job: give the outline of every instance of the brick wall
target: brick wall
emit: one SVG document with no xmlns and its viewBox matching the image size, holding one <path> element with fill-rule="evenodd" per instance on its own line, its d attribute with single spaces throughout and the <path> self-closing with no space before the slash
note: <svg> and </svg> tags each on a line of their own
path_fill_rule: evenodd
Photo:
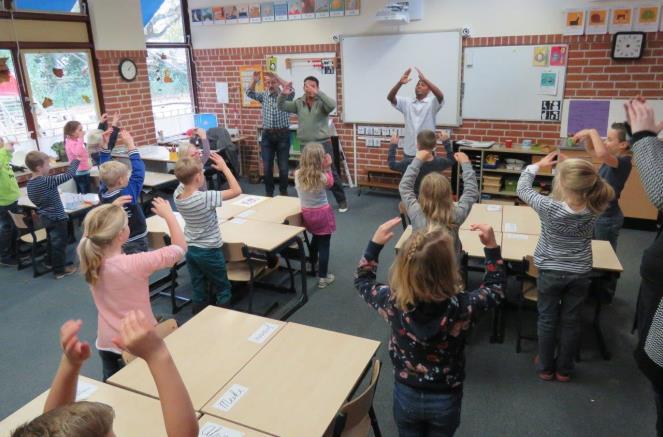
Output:
<svg viewBox="0 0 663 437">
<path fill-rule="evenodd" d="M 100 50 L 95 52 L 99 64 L 100 76 L 106 112 L 110 114 L 120 113 L 121 117 L 120 125 L 131 132 L 137 145 L 153 144 L 156 138 L 146 62 L 147 54 L 146 50 L 120 51 L 108 51 Z M 131 58 L 137 65 L 137 78 L 131 82 L 124 81 L 120 76 L 118 69 L 119 63 L 122 58 Z"/>
<path fill-rule="evenodd" d="M 638 61 L 612 61 L 610 57 L 611 35 L 571 36 L 551 35 L 475 38 L 464 41 L 464 46 L 531 45 L 542 44 L 569 44 L 569 52 L 565 91 L 565 98 L 628 98 L 638 93 L 648 98 L 663 99 L 663 32 L 647 33 L 647 45 L 643 58 Z M 258 162 L 255 132 L 261 121 L 259 108 L 246 108 L 241 106 L 239 80 L 239 67 L 263 63 L 266 55 L 278 53 L 334 52 L 339 56 L 339 46 L 335 44 L 287 46 L 194 50 L 194 54 L 199 82 L 200 111 L 222 113 L 221 105 L 216 102 L 214 82 L 220 81 L 229 83 L 230 103 L 226 109 L 229 125 L 240 127 L 241 133 L 250 136 L 244 149 L 245 168 L 256 170 Z M 502 141 L 506 139 L 517 141 L 528 139 L 554 142 L 559 136 L 560 122 L 513 122 L 464 119 L 461 127 L 452 129 L 455 138 Z M 365 179 L 364 166 L 385 165 L 388 147 L 385 142 L 381 148 L 367 148 L 363 142 L 358 140 L 357 151 L 359 179 Z M 353 175 L 352 125 L 335 121 Z M 340 67 L 337 72 L 339 110 L 343 109 L 341 72 Z"/>
</svg>

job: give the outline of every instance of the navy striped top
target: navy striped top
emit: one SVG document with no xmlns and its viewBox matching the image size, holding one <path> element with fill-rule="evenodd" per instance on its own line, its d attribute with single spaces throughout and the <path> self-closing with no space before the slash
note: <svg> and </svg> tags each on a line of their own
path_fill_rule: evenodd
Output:
<svg viewBox="0 0 663 437">
<path fill-rule="evenodd" d="M 76 175 L 76 171 L 79 165 L 80 161 L 74 158 L 71 162 L 67 172 L 56 175 L 41 176 L 37 176 L 31 179 L 27 185 L 27 193 L 30 200 L 37 208 L 38 214 L 52 221 L 60 221 L 68 219 L 58 191 L 58 186 L 71 179 Z"/>
</svg>

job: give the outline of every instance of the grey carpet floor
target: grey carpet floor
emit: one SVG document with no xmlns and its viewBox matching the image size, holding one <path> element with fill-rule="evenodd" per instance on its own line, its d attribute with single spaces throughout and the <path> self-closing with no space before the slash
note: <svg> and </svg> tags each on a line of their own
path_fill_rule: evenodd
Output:
<svg viewBox="0 0 663 437">
<path fill-rule="evenodd" d="M 490 317 L 483 319 L 472 332 L 466 351 L 467 371 L 459 436 L 588 436 L 654 435 L 655 412 L 652 393 L 649 386 L 634 364 L 632 353 L 637 338 L 630 331 L 639 283 L 638 270 L 642 251 L 655 238 L 652 232 L 623 230 L 619 243 L 618 254 L 626 270 L 620 278 L 616 300 L 603 312 L 603 325 L 613 357 L 609 362 L 600 357 L 589 323 L 592 308 L 586 307 L 586 327 L 583 337 L 582 360 L 577 366 L 576 378 L 569 384 L 538 381 L 532 363 L 536 347 L 534 342 L 525 341 L 523 353 L 515 354 L 515 311 L 506 311 L 506 340 L 501 344 L 489 344 Z M 56 282 L 48 275 L 33 279 L 30 270 L 0 269 L 0 417 L 5 417 L 48 387 L 59 360 L 58 327 L 69 318 L 84 319 L 82 338 L 93 344 L 96 331 L 96 311 L 87 286 L 79 274 Z M 359 298 L 353 286 L 353 275 L 356 263 L 377 225 L 397 214 L 398 198 L 371 192 L 358 197 L 354 191 L 348 191 L 350 212 L 337 215 L 337 230 L 332 239 L 330 271 L 336 275 L 336 282 L 325 290 L 318 290 L 312 277 L 309 281 L 310 302 L 289 319 L 296 322 L 382 341 L 378 356 L 385 363 L 374 404 L 384 436 L 397 436 L 392 416 L 392 368 L 387 351 L 389 328 L 381 318 Z M 394 257 L 393 240 L 384 250 L 380 260 L 379 278 L 384 279 Z M 101 376 L 101 362 L 94 353 L 81 373 L 98 380 Z M 154 301 L 155 313 L 169 315 L 170 306 L 166 298 Z M 187 272 L 183 269 L 180 290 L 186 295 L 190 289 Z M 262 195 L 262 186 L 244 184 L 245 191 Z M 190 317 L 190 308 L 185 308 L 176 317 L 182 323 Z M 535 317 L 532 313 L 525 323 L 526 329 L 535 330 Z M 470 274 L 470 285 L 477 285 L 481 278 L 480 274 Z M 258 298 L 258 306 L 272 297 L 266 293 Z"/>
</svg>

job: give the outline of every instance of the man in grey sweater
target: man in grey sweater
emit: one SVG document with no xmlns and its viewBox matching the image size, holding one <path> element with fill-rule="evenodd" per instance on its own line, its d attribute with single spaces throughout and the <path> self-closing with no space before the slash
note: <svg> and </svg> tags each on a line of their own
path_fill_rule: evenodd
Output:
<svg viewBox="0 0 663 437">
<path fill-rule="evenodd" d="M 310 76 L 304 79 L 304 96 L 298 98 L 293 101 L 288 101 L 287 97 L 293 92 L 292 81 L 285 84 L 277 100 L 279 110 L 295 114 L 298 118 L 298 128 L 297 135 L 304 148 L 307 143 L 321 143 L 325 152 L 333 156 L 332 147 L 329 132 L 329 114 L 336 108 L 336 102 L 319 89 L 319 82 L 317 78 Z M 338 204 L 339 212 L 346 212 L 348 208 L 345 193 L 336 167 L 333 164 L 331 168 L 334 179 L 334 183 L 331 190 Z"/>
</svg>

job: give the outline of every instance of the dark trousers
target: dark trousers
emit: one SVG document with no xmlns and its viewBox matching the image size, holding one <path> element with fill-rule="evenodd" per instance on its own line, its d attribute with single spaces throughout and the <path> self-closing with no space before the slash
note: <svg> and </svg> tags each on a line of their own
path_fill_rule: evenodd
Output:
<svg viewBox="0 0 663 437">
<path fill-rule="evenodd" d="M 8 205 L 0 206 L 0 259 L 3 261 L 10 261 L 15 257 L 17 233 L 17 230 L 11 217 L 9 212 L 18 213 L 18 202 L 16 201 Z"/>
<path fill-rule="evenodd" d="M 614 251 L 616 251 L 619 234 L 624 222 L 624 217 L 622 212 L 620 210 L 619 214 L 608 216 L 603 215 L 599 217 L 595 224 L 594 235 L 594 239 L 609 241 Z M 617 275 L 610 273 L 602 275 L 598 280 L 601 292 L 606 293 L 606 296 L 610 302 L 615 295 L 617 284 Z"/>
<path fill-rule="evenodd" d="M 78 193 L 82 194 L 86 194 L 90 192 L 90 177 L 89 173 L 87 174 L 83 174 L 74 176 L 74 181 L 75 181 Z"/>
<path fill-rule="evenodd" d="M 346 201 L 346 197 L 340 177 L 339 172 L 335 165 L 331 165 L 332 174 L 334 179 L 334 184 L 330 189 L 335 199 L 338 204 L 345 203 Z M 321 143 L 325 152 L 329 154 L 333 157 L 332 142 L 328 140 Z"/>
<path fill-rule="evenodd" d="M 124 362 L 121 355 L 115 353 L 110 351 L 99 350 L 99 354 L 102 362 L 102 373 L 103 377 L 102 381 L 104 382 L 114 374 L 120 370 L 124 367 Z"/>
<path fill-rule="evenodd" d="M 42 215 L 41 220 L 46 230 L 48 238 L 49 256 L 51 265 L 52 265 L 54 274 L 62 273 L 66 264 L 66 251 L 69 239 L 68 228 L 68 220 L 52 221 Z"/>
<path fill-rule="evenodd" d="M 655 395 L 655 400 L 657 416 L 656 428 L 658 437 L 663 437 L 663 387 L 653 384 L 653 387 Z"/>
<path fill-rule="evenodd" d="M 460 423 L 462 399 L 462 391 L 447 393 L 438 393 L 418 390 L 396 381 L 394 388 L 393 403 L 393 413 L 398 429 L 400 437 L 442 437 L 453 436 Z"/>
<path fill-rule="evenodd" d="M 330 253 L 330 244 L 331 234 L 327 235 L 313 235 L 311 243 L 311 255 L 314 261 L 317 257 L 319 266 L 318 269 L 318 276 L 321 278 L 326 278 L 328 273 L 328 268 Z"/>
<path fill-rule="evenodd" d="M 129 242 L 125 243 L 122 248 L 124 253 L 128 255 L 133 254 L 149 251 L 148 246 L 147 237 L 142 237 L 142 238 Z"/>
<path fill-rule="evenodd" d="M 90 154 L 90 158 L 91 158 L 94 165 L 97 166 L 99 165 L 100 161 L 100 152 L 95 152 Z"/>
<path fill-rule="evenodd" d="M 290 133 L 288 128 L 281 130 L 263 130 L 261 142 L 261 153 L 263 164 L 263 170 L 266 194 L 271 197 L 274 192 L 273 168 L 275 155 L 276 156 L 279 173 L 279 193 L 282 195 L 287 195 L 288 183 L 288 174 L 289 168 L 288 163 L 290 148 Z"/>
<path fill-rule="evenodd" d="M 229 303 L 232 295 L 231 285 L 228 279 L 225 259 L 221 248 L 206 249 L 193 246 L 189 246 L 186 255 L 187 266 L 190 273 L 190 277 L 193 289 L 192 298 L 194 304 L 205 304 L 208 300 L 207 290 L 210 283 L 215 287 L 216 293 L 216 305 L 224 305 Z"/>
<path fill-rule="evenodd" d="M 539 270 L 538 285 L 539 294 L 537 306 L 538 310 L 538 347 L 541 371 L 551 372 L 555 371 L 567 375 L 573 370 L 574 358 L 578 348 L 581 332 L 580 310 L 589 292 L 590 278 L 588 274 L 577 274 L 547 270 Z M 556 362 L 555 360 L 555 350 L 557 342 L 557 328 L 561 328 L 559 350 Z"/>
</svg>

